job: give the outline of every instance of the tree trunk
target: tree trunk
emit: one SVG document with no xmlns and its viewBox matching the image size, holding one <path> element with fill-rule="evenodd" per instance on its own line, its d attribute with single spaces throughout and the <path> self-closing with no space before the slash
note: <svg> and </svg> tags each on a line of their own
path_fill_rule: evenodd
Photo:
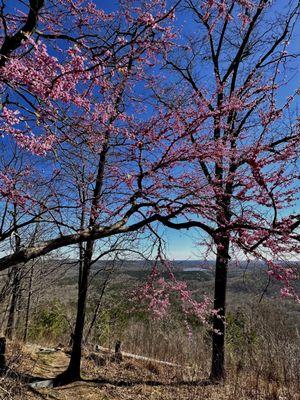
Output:
<svg viewBox="0 0 300 400">
<path fill-rule="evenodd" d="M 28 295 L 26 308 L 25 321 L 23 337 L 23 340 L 26 344 L 28 334 L 29 320 L 30 311 L 31 303 L 32 289 L 33 273 L 34 269 L 34 265 L 32 265 L 30 269 L 29 284 L 28 291 Z"/>
<path fill-rule="evenodd" d="M 93 256 L 94 240 L 87 240 L 85 250 L 82 246 L 82 243 L 79 243 L 80 255 L 80 266 L 78 292 L 77 314 L 74 332 L 72 339 L 73 339 L 71 355 L 69 365 L 66 371 L 59 375 L 54 380 L 54 386 L 57 386 L 73 382 L 81 379 L 80 373 L 82 346 L 86 309 L 86 304 L 90 270 Z M 95 185 L 93 192 L 93 198 L 90 213 L 89 225 L 90 229 L 94 228 L 96 221 L 96 211 L 100 200 L 103 183 L 104 170 L 109 141 L 109 131 L 107 131 L 105 137 L 102 149 L 99 156 L 99 161 L 97 169 L 97 175 Z M 83 224 L 85 217 L 85 213 L 83 213 L 81 217 L 81 223 Z M 81 264 L 82 260 L 82 255 L 84 255 L 83 260 L 83 265 Z"/>
<path fill-rule="evenodd" d="M 58 386 L 81 380 L 81 364 L 82 344 L 84 327 L 86 310 L 86 304 L 90 270 L 93 248 L 93 242 L 91 241 L 87 243 L 83 265 L 79 278 L 78 293 L 77 312 L 74 332 L 72 336 L 72 347 L 69 365 L 66 371 L 59 375 L 54 380 L 54 386 Z"/>
<path fill-rule="evenodd" d="M 12 269 L 12 292 L 7 324 L 5 332 L 5 336 L 12 340 L 15 322 L 15 311 L 16 311 L 19 294 L 20 284 L 20 275 L 19 266 L 15 265 Z M 14 248 L 16 252 L 20 250 L 21 244 L 21 239 L 18 232 L 17 225 L 17 221 L 18 211 L 17 204 L 14 204 L 13 216 L 14 232 L 14 241 L 15 239 Z"/>
<path fill-rule="evenodd" d="M 0 298 L 0 305 L 5 304 L 5 305 L 1 311 L 2 315 L 2 317 L 0 320 L 0 332 L 2 332 L 3 331 L 6 320 L 7 312 L 8 314 L 9 304 L 9 299 L 7 302 L 5 301 L 7 294 L 8 290 L 9 292 L 8 286 L 9 288 L 9 281 L 7 281 L 1 291 Z"/>
<path fill-rule="evenodd" d="M 10 301 L 9 311 L 8 316 L 7 325 L 5 331 L 5 336 L 10 339 L 14 338 L 13 337 L 14 330 L 15 324 L 15 317 L 18 299 L 19 293 L 19 288 L 20 282 L 18 265 L 13 268 L 13 270 L 12 293 Z"/>
<path fill-rule="evenodd" d="M 215 271 L 215 280 L 214 303 L 214 310 L 218 310 L 218 314 L 214 315 L 213 322 L 212 347 L 212 359 L 210 379 L 217 382 L 225 379 L 225 327 L 226 305 L 227 274 L 229 257 L 228 253 L 229 247 L 229 238 L 224 236 L 217 244 L 217 253 Z"/>
<path fill-rule="evenodd" d="M 6 346 L 6 339 L 4 337 L 0 337 L 0 373 L 4 373 L 5 372 L 7 367 L 6 366 L 6 360 L 5 356 Z"/>
</svg>

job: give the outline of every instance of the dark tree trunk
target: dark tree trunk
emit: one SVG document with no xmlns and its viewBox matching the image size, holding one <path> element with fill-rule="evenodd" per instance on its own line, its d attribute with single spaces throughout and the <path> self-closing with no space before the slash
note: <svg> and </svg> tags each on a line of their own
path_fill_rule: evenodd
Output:
<svg viewBox="0 0 300 400">
<path fill-rule="evenodd" d="M 34 267 L 32 264 L 30 271 L 29 281 L 28 294 L 26 309 L 25 320 L 23 337 L 23 341 L 26 342 L 27 340 L 29 323 L 29 319 L 31 303 L 32 290 L 32 286 L 33 276 Z"/>
<path fill-rule="evenodd" d="M 218 314 L 214 315 L 213 322 L 212 347 L 212 359 L 210 379 L 213 381 L 220 381 L 225 379 L 225 327 L 226 305 L 227 274 L 229 255 L 228 257 L 229 244 L 229 237 L 224 237 L 217 242 L 217 254 L 215 270 L 215 280 L 214 303 L 214 309 L 218 310 Z"/>
<path fill-rule="evenodd" d="M 6 339 L 4 337 L 0 337 L 0 373 L 2 373 L 6 371 L 6 360 L 5 356 L 6 346 Z"/>
<path fill-rule="evenodd" d="M 93 250 L 93 242 L 88 242 L 86 247 L 83 265 L 79 277 L 78 293 L 77 312 L 74 332 L 72 336 L 72 347 L 69 365 L 66 371 L 59 375 L 54 380 L 54 386 L 58 386 L 81 380 L 81 366 L 82 344 L 84 327 L 86 310 L 86 304 L 89 279 L 91 262 Z"/>
<path fill-rule="evenodd" d="M 3 287 L 1 291 L 0 298 L 0 304 L 5 304 L 5 306 L 2 311 L 2 317 L 0 320 L 0 331 L 2 332 L 7 319 L 6 316 L 8 312 L 9 306 L 9 301 L 6 302 L 5 300 L 7 296 L 7 294 L 9 290 L 9 281 L 7 281 Z"/>
<path fill-rule="evenodd" d="M 16 310 L 18 301 L 19 293 L 20 280 L 18 267 L 17 266 L 13 268 L 13 270 L 12 293 L 10 301 L 8 317 L 7 324 L 5 331 L 5 336 L 10 339 L 12 339 L 14 331 Z"/>
<path fill-rule="evenodd" d="M 75 327 L 72 339 L 72 350 L 69 365 L 66 371 L 59 375 L 54 380 L 54 386 L 57 386 L 70 383 L 81 379 L 81 362 L 82 346 L 86 309 L 87 294 L 88 290 L 90 270 L 93 256 L 94 240 L 87 240 L 85 249 L 83 248 L 82 243 L 79 243 L 80 257 L 80 266 L 79 277 L 78 294 L 77 313 Z M 90 213 L 89 225 L 90 229 L 94 228 L 96 221 L 95 212 L 97 209 L 101 195 L 104 174 L 104 170 L 109 141 L 109 131 L 106 131 L 105 138 L 102 150 L 99 156 L 99 161 L 97 169 L 97 174 Z M 84 223 L 85 215 L 83 212 L 81 223 Z M 83 257 L 83 264 L 82 261 L 82 255 Z"/>
<path fill-rule="evenodd" d="M 12 340 L 14 328 L 15 322 L 15 314 L 19 295 L 20 283 L 20 275 L 19 266 L 15 265 L 12 269 L 12 292 L 9 309 L 8 319 L 6 328 L 5 332 L 5 336 Z M 19 251 L 21 246 L 21 239 L 18 232 L 17 225 L 18 209 L 16 204 L 14 204 L 13 218 L 14 230 L 14 237 L 15 241 L 14 248 L 15 251 Z"/>
</svg>

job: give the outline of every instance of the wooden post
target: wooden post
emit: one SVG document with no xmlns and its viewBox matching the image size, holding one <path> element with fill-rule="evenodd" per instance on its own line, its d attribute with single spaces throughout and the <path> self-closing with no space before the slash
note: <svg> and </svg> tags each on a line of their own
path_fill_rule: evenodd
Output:
<svg viewBox="0 0 300 400">
<path fill-rule="evenodd" d="M 121 341 L 119 340 L 117 340 L 115 346 L 115 361 L 116 363 L 120 363 L 122 360 L 121 345 Z"/>
<path fill-rule="evenodd" d="M 6 343 L 6 338 L 4 337 L 0 337 L 0 373 L 5 371 L 6 369 L 6 361 L 5 357 Z"/>
</svg>

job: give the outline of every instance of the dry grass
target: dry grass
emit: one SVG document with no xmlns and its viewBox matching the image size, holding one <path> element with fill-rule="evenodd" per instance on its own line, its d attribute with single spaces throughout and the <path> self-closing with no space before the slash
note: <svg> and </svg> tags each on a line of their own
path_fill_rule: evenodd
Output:
<svg viewBox="0 0 300 400">
<path fill-rule="evenodd" d="M 27 387 L 21 380 L 22 373 L 46 378 L 53 377 L 67 366 L 68 357 L 63 351 L 47 354 L 39 353 L 39 347 L 35 345 L 23 346 L 9 343 L 9 358 L 17 349 L 19 356 L 11 366 L 15 372 L 14 378 L 6 376 L 1 382 L 0 398 L 8 400 L 43 399 L 71 400 L 75 399 L 108 400 L 136 399 L 145 400 L 188 400 L 202 399 L 215 400 L 300 400 L 296 386 L 286 385 L 270 376 L 266 376 L 263 366 L 255 371 L 240 370 L 230 367 L 228 379 L 225 385 L 207 385 L 203 371 L 192 369 L 178 368 L 159 365 L 152 362 L 125 359 L 119 364 L 108 361 L 105 366 L 99 367 L 85 356 L 82 363 L 84 380 L 61 388 L 32 390 Z"/>
<path fill-rule="evenodd" d="M 84 380 L 61 388 L 30 390 L 22 378 L 30 376 L 45 378 L 52 378 L 65 369 L 69 360 L 68 355 L 62 351 L 48 354 L 40 353 L 38 345 L 24 345 L 16 342 L 8 343 L 8 360 L 11 373 L 0 378 L 0 399 L 10 400 L 43 399 L 71 400 L 75 399 L 108 400 L 136 399 L 147 400 L 264 400 L 300 400 L 300 352 L 297 314 L 289 316 L 271 302 L 249 307 L 243 306 L 242 311 L 232 310 L 228 314 L 227 339 L 227 379 L 225 385 L 207 385 L 210 363 L 210 338 L 205 328 L 195 322 L 193 336 L 189 337 L 181 321 L 174 315 L 163 321 L 154 321 L 150 319 L 138 320 L 130 320 L 120 329 L 105 325 L 101 319 L 103 329 L 109 328 L 106 342 L 97 343 L 113 349 L 116 339 L 122 340 L 122 351 L 180 364 L 180 368 L 158 364 L 152 361 L 133 360 L 125 357 L 120 364 L 112 362 L 111 357 L 103 355 L 106 361 L 102 365 L 98 365 L 87 356 L 91 353 L 86 348 L 82 363 L 82 373 Z"/>
</svg>

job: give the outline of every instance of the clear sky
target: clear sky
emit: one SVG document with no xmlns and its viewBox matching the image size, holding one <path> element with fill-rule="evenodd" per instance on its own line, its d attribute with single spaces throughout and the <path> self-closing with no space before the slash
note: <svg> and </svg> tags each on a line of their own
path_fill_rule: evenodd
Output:
<svg viewBox="0 0 300 400">
<path fill-rule="evenodd" d="M 200 232 L 195 229 L 191 229 L 188 231 L 177 231 L 163 227 L 162 231 L 165 235 L 168 246 L 168 251 L 171 258 L 183 260 L 191 259 L 199 259 L 203 257 L 203 250 L 198 243 L 200 239 Z M 288 83 L 280 90 L 278 100 L 285 99 L 287 95 L 291 94 L 295 89 L 300 87 L 299 61 L 297 64 L 297 69 Z M 117 0 L 108 2 L 103 0 L 96 0 L 97 5 L 109 13 L 117 10 L 118 4 Z M 294 39 L 289 46 L 289 50 L 295 51 L 296 50 L 300 51 L 300 24 L 298 24 L 295 31 Z M 180 16 L 176 21 L 178 27 L 184 26 L 188 26 L 189 33 L 193 31 L 193 21 L 188 21 L 188 25 Z M 275 5 L 279 10 L 284 8 L 287 3 L 282 1 L 277 0 Z"/>
<path fill-rule="evenodd" d="M 196 243 L 200 241 L 200 232 L 195 229 L 191 229 L 188 231 L 178 231 L 166 228 L 161 228 L 161 232 L 165 233 L 166 241 L 168 244 L 168 255 L 172 258 L 182 260 L 195 259 L 199 259 L 203 257 L 201 253 L 202 249 L 200 245 Z M 283 99 L 298 87 L 300 82 L 299 77 L 299 61 L 298 63 L 298 75 L 296 71 L 294 75 L 287 85 L 280 90 L 280 97 Z M 114 0 L 113 1 L 99 0 L 93 0 L 96 4 L 107 12 L 112 12 L 117 10 L 118 6 L 118 2 Z M 290 44 L 290 49 L 295 50 L 300 50 L 300 25 L 298 24 L 295 35 L 294 34 L 295 39 Z M 176 22 L 178 27 L 180 27 L 185 24 L 185 21 L 179 17 Z M 287 3 L 280 0 L 277 0 L 277 2 L 279 9 L 283 7 Z M 193 29 L 193 24 L 190 20 L 188 27 L 190 33 Z M 13 5 L 14 1 L 10 4 Z"/>
</svg>

